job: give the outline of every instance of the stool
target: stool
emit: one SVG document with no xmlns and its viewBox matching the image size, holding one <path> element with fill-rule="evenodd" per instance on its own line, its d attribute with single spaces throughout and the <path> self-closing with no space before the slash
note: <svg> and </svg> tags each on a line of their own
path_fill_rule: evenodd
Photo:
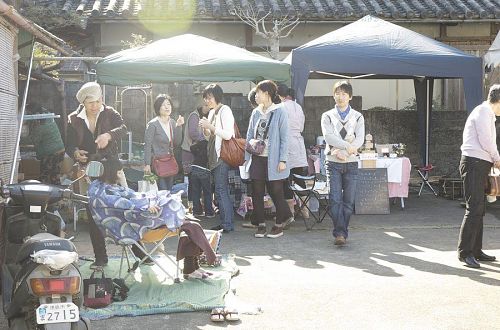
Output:
<svg viewBox="0 0 500 330">
<path fill-rule="evenodd" d="M 432 186 L 429 181 L 429 174 L 433 169 L 434 168 L 432 164 L 428 164 L 430 165 L 422 166 L 414 166 L 422 180 L 419 191 L 419 196 L 421 196 L 424 187 L 430 189 L 433 194 L 437 197 L 438 195 L 434 188 Z"/>
</svg>

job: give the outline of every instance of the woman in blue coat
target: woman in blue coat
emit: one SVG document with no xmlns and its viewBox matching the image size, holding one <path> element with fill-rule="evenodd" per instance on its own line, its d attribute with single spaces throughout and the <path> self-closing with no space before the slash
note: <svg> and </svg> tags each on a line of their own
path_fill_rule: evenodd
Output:
<svg viewBox="0 0 500 330">
<path fill-rule="evenodd" d="M 277 85 L 272 81 L 266 80 L 259 83 L 256 87 L 256 101 L 259 106 L 253 110 L 247 133 L 247 144 L 255 147 L 263 142 L 265 146 L 259 154 L 245 152 L 246 163 L 252 182 L 252 192 L 253 210 L 252 223 L 258 227 L 255 237 L 260 238 L 264 237 L 275 238 L 283 236 L 283 227 L 293 221 L 293 217 L 284 198 L 283 181 L 288 178 L 290 172 L 287 165 L 288 157 L 288 118 L 277 93 Z M 276 208 L 276 223 L 268 234 L 266 228 L 264 212 L 264 197 L 266 186 Z"/>
</svg>

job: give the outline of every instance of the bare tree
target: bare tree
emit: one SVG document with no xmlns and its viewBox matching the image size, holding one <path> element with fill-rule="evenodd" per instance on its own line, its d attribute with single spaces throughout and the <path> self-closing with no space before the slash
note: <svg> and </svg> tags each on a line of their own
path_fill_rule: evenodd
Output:
<svg viewBox="0 0 500 330">
<path fill-rule="evenodd" d="M 245 7 L 233 7 L 230 11 L 231 14 L 236 16 L 242 21 L 253 28 L 255 30 L 255 34 L 267 40 L 269 48 L 268 52 L 273 59 L 278 59 L 280 39 L 288 37 L 293 29 L 299 24 L 299 17 L 286 15 L 282 16 L 273 16 L 270 9 L 266 14 L 262 6 L 255 8 L 247 2 Z"/>
</svg>

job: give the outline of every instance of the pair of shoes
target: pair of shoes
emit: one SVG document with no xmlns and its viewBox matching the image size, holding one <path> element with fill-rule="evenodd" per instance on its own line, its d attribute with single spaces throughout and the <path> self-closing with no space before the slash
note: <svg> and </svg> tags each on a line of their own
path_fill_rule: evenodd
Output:
<svg viewBox="0 0 500 330">
<path fill-rule="evenodd" d="M 289 218 L 283 223 L 283 229 L 288 229 L 290 226 L 295 220 L 293 216 Z"/>
<path fill-rule="evenodd" d="M 497 257 L 489 255 L 486 254 L 482 251 L 481 250 L 479 254 L 474 256 L 477 261 L 486 261 L 484 262 L 495 261 Z"/>
<path fill-rule="evenodd" d="M 267 232 L 266 226 L 265 225 L 263 226 L 258 226 L 258 228 L 254 236 L 257 238 L 264 238 L 266 236 Z"/>
<path fill-rule="evenodd" d="M 106 261 L 96 260 L 90 265 L 90 269 L 97 270 L 99 270 L 107 266 L 108 262 L 106 259 Z"/>
<path fill-rule="evenodd" d="M 238 321 L 240 320 L 238 311 L 236 309 L 232 308 L 233 309 L 225 308 L 215 308 L 211 310 L 210 319 L 214 322 L 223 322 L 224 320 L 229 321 Z"/>
<path fill-rule="evenodd" d="M 201 212 L 193 211 L 193 216 L 198 217 L 204 216 L 204 212 Z"/>
<path fill-rule="evenodd" d="M 470 255 L 466 257 L 459 257 L 460 262 L 464 262 L 466 267 L 473 268 L 480 268 L 480 265 L 474 257 L 475 256 Z"/>
<path fill-rule="evenodd" d="M 277 238 L 284 235 L 282 226 L 273 226 L 271 230 L 267 235 L 268 238 Z"/>
<path fill-rule="evenodd" d="M 218 225 L 209 229 L 213 230 L 218 231 L 222 230 L 224 234 L 225 233 L 228 233 L 232 231 L 232 230 L 225 229 L 222 225 Z"/>
<path fill-rule="evenodd" d="M 153 266 L 155 264 L 153 260 L 152 259 L 148 257 L 148 258 L 145 259 L 142 264 L 149 266 Z"/>
<path fill-rule="evenodd" d="M 214 274 L 204 271 L 204 270 L 200 268 L 196 270 L 189 274 L 185 274 L 183 275 L 184 279 L 205 279 Z"/>
<path fill-rule="evenodd" d="M 346 244 L 346 240 L 344 236 L 340 235 L 335 237 L 335 241 L 334 244 L 340 246 L 342 246 Z"/>
</svg>

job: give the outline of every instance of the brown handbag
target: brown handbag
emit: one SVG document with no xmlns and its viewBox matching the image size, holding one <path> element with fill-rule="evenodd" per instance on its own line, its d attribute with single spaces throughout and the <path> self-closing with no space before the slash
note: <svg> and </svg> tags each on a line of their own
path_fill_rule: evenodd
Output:
<svg viewBox="0 0 500 330">
<path fill-rule="evenodd" d="M 171 124 L 170 127 L 171 137 L 170 141 L 171 147 L 171 153 L 163 156 L 154 157 L 152 163 L 153 169 L 156 175 L 160 177 L 168 177 L 173 176 L 177 174 L 179 170 L 178 164 L 173 154 L 173 134 Z"/>
<path fill-rule="evenodd" d="M 245 153 L 246 139 L 241 138 L 238 126 L 234 123 L 235 136 L 228 140 L 222 140 L 220 158 L 230 166 L 233 167 L 237 167 L 243 165 L 245 161 L 244 157 Z"/>
<path fill-rule="evenodd" d="M 488 175 L 488 180 L 487 185 L 486 194 L 490 196 L 500 196 L 500 176 L 494 174 L 493 167 Z"/>
</svg>

